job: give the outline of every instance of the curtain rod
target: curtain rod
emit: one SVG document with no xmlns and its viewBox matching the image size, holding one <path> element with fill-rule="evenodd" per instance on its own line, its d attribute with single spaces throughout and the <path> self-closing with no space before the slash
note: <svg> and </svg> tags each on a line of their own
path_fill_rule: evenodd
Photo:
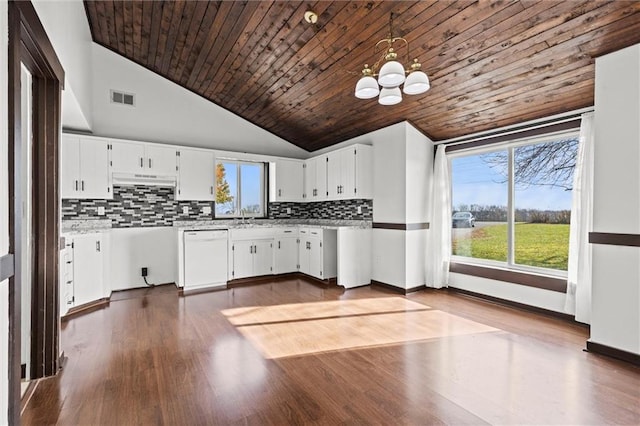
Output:
<svg viewBox="0 0 640 426">
<path fill-rule="evenodd" d="M 545 127 L 575 120 L 585 113 L 594 111 L 594 107 L 587 107 L 547 117 L 490 130 L 475 133 L 468 135 L 453 138 L 435 142 L 434 145 L 444 144 L 448 146 L 452 146 L 494 138 L 498 136 L 514 134 L 520 133 L 524 131 Z"/>
</svg>

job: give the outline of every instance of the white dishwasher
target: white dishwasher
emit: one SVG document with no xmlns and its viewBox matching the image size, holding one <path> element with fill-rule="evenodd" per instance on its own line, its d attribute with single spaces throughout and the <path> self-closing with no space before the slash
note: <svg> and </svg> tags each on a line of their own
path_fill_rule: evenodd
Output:
<svg viewBox="0 0 640 426">
<path fill-rule="evenodd" d="M 184 292 L 201 288 L 226 286 L 227 279 L 228 255 L 227 237 L 228 233 L 226 230 L 196 230 L 196 231 L 184 231 Z"/>
</svg>

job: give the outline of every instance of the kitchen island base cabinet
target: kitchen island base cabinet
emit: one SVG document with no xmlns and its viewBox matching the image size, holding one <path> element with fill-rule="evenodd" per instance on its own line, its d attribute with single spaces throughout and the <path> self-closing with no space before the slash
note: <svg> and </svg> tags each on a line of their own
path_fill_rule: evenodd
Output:
<svg viewBox="0 0 640 426">
<path fill-rule="evenodd" d="M 340 228 L 337 234 L 338 242 L 337 246 L 338 270 L 337 284 L 347 289 L 362 286 L 369 285 L 371 281 L 372 269 L 372 231 L 370 228 L 366 229 L 350 228 Z"/>
<path fill-rule="evenodd" d="M 333 229 L 309 228 L 305 228 L 299 230 L 299 272 L 323 280 L 337 277 L 337 231 Z"/>
</svg>

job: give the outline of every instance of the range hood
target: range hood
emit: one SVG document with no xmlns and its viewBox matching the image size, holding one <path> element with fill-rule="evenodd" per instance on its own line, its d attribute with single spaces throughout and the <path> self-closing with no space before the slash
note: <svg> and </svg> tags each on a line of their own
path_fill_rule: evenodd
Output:
<svg viewBox="0 0 640 426">
<path fill-rule="evenodd" d="M 153 186 L 176 187 L 176 176 L 168 175 L 138 174 L 128 173 L 113 173 L 112 179 L 113 185 L 140 185 Z"/>
</svg>

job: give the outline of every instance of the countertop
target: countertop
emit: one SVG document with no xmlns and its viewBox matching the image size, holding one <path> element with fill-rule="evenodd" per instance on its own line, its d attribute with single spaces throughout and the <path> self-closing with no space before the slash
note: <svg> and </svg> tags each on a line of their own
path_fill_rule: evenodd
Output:
<svg viewBox="0 0 640 426">
<path fill-rule="evenodd" d="M 246 220 L 243 224 L 241 220 L 205 220 L 183 221 L 175 221 L 173 226 L 179 230 L 204 230 L 227 229 L 264 228 L 287 227 L 297 226 L 300 227 L 310 227 L 326 229 L 337 229 L 341 228 L 364 229 L 371 228 L 372 221 L 348 220 L 333 220 L 311 219 L 257 219 L 255 220 Z"/>
<path fill-rule="evenodd" d="M 82 219 L 78 220 L 66 220 L 62 221 L 62 225 L 61 234 L 66 235 L 74 235 L 85 234 L 108 231 L 112 228 L 112 223 L 111 219 Z"/>
</svg>

